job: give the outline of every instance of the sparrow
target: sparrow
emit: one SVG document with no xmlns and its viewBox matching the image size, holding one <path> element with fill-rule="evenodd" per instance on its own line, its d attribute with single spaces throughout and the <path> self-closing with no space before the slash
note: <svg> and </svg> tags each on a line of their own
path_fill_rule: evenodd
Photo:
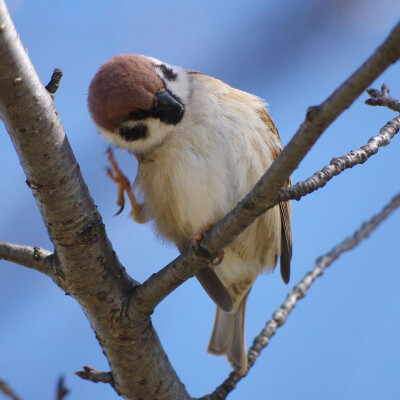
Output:
<svg viewBox="0 0 400 400">
<path fill-rule="evenodd" d="M 138 161 L 138 172 L 132 187 L 120 172 L 113 159 L 115 174 L 109 173 L 120 185 L 120 202 L 126 189 L 132 205 L 132 217 L 139 223 L 153 221 L 157 232 L 164 238 L 174 243 L 181 252 L 219 221 L 243 199 L 282 151 L 280 136 L 262 100 L 253 95 L 231 87 L 219 80 L 198 72 L 184 69 L 146 56 L 122 53 L 104 63 L 91 81 L 88 97 L 88 106 L 93 121 L 99 132 L 112 144 L 133 154 Z M 281 274 L 285 283 L 289 282 L 292 247 L 291 222 L 291 207 L 289 202 L 282 202 L 262 215 L 227 247 L 217 266 L 212 265 L 199 272 L 196 277 L 217 306 L 214 325 L 208 348 L 209 353 L 217 355 L 224 354 L 236 372 L 244 376 L 247 370 L 247 359 L 245 341 L 245 313 L 246 301 L 254 281 L 261 272 L 273 271 L 279 257 Z"/>
</svg>

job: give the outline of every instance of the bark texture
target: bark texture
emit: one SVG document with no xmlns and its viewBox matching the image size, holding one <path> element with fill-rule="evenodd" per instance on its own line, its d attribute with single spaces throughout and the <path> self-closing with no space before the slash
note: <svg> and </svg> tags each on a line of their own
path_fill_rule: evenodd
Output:
<svg viewBox="0 0 400 400">
<path fill-rule="evenodd" d="M 209 263 L 239 234 L 259 216 L 278 202 L 278 193 L 288 178 L 329 124 L 359 96 L 375 78 L 400 57 L 400 23 L 366 63 L 322 104 L 309 110 L 305 121 L 274 164 L 244 200 L 207 234 L 205 238 L 141 285 L 130 277 L 120 263 L 107 237 L 101 217 L 89 193 L 54 106 L 53 97 L 40 81 L 19 39 L 7 11 L 4 1 L 0 0 L 0 114 L 11 137 L 25 172 L 28 184 L 34 195 L 55 249 L 55 254 L 22 246 L 18 248 L 10 244 L 0 242 L 0 251 L 15 261 L 45 273 L 50 276 L 59 287 L 78 301 L 88 318 L 110 364 L 111 374 L 86 370 L 89 379 L 105 379 L 111 383 L 119 394 L 128 399 L 145 400 L 189 399 L 190 397 L 171 366 L 152 325 L 150 316 L 157 304 L 183 282 Z M 55 92 L 58 82 L 52 79 L 51 92 Z"/>
<path fill-rule="evenodd" d="M 55 249 L 54 262 L 48 272 L 58 286 L 78 301 L 89 320 L 111 366 L 114 386 L 118 393 L 128 399 L 185 399 L 189 397 L 183 385 L 179 380 L 162 348 L 149 316 L 133 321 L 126 312 L 130 297 L 138 283 L 129 277 L 119 262 L 106 235 L 105 227 L 83 179 L 54 105 L 53 98 L 41 83 L 17 34 L 8 13 L 5 3 L 0 1 L 0 115 L 10 135 L 26 175 L 28 185 L 32 190 Z"/>
</svg>

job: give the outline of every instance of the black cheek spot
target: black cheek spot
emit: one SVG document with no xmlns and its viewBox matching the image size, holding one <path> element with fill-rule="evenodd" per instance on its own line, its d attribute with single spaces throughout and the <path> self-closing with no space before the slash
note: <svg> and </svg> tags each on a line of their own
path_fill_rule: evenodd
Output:
<svg viewBox="0 0 400 400">
<path fill-rule="evenodd" d="M 129 142 L 134 141 L 141 139 L 143 139 L 147 136 L 147 132 L 148 130 L 146 125 L 144 124 L 138 124 L 132 127 L 120 127 L 119 130 L 119 135 L 124 139 Z"/>
<path fill-rule="evenodd" d="M 177 74 L 170 68 L 163 64 L 162 63 L 159 67 L 161 71 L 162 71 L 165 78 L 170 81 L 175 81 L 177 78 Z"/>
</svg>

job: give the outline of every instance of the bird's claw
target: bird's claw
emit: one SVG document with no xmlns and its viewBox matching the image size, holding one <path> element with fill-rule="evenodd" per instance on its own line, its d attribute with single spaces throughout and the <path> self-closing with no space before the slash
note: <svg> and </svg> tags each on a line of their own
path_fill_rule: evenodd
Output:
<svg viewBox="0 0 400 400">
<path fill-rule="evenodd" d="M 112 149 L 108 147 L 107 151 L 108 155 L 108 159 L 112 167 L 107 170 L 107 174 L 118 186 L 118 190 L 117 205 L 121 207 L 114 216 L 121 214 L 124 209 L 125 205 L 125 200 L 124 193 L 126 193 L 128 197 L 132 207 L 131 214 L 135 221 L 142 222 L 141 211 L 141 205 L 138 204 L 135 196 L 132 190 L 132 187 L 127 177 L 123 173 L 119 167 L 115 159 Z"/>
<path fill-rule="evenodd" d="M 115 215 L 115 216 L 120 214 L 123 211 L 125 204 L 124 192 L 128 192 L 131 188 L 130 182 L 122 172 L 117 164 L 112 151 L 109 147 L 107 151 L 108 155 L 108 159 L 112 167 L 107 170 L 107 174 L 118 186 L 118 190 L 117 205 L 121 207 Z"/>
<path fill-rule="evenodd" d="M 213 226 L 211 225 L 207 225 L 204 227 L 198 232 L 192 236 L 190 241 L 189 244 L 189 250 L 193 249 L 192 248 L 197 246 L 198 242 L 200 242 L 203 238 L 203 237 L 207 236 L 207 232 L 211 230 Z"/>
<path fill-rule="evenodd" d="M 123 205 L 121 205 L 119 210 L 113 215 L 116 216 L 117 216 L 121 214 L 124 209 L 124 205 L 125 207 L 124 203 Z"/>
<path fill-rule="evenodd" d="M 211 265 L 215 267 L 216 266 L 220 265 L 224 258 L 225 253 L 226 252 L 222 251 L 211 264 Z"/>
<path fill-rule="evenodd" d="M 193 235 L 189 243 L 189 251 L 199 243 L 203 238 L 203 237 L 207 236 L 207 233 L 212 229 L 213 225 L 207 225 L 200 230 L 200 231 Z M 215 259 L 211 264 L 213 266 L 218 266 L 223 260 L 225 252 L 223 250 Z"/>
</svg>

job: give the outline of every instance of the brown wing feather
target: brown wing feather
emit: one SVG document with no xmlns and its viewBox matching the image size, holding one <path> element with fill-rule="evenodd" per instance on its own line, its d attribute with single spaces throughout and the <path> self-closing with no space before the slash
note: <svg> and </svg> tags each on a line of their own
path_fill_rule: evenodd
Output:
<svg viewBox="0 0 400 400">
<path fill-rule="evenodd" d="M 211 298 L 216 304 L 219 307 L 224 311 L 228 313 L 232 311 L 233 307 L 233 302 L 227 290 L 217 275 L 212 267 L 207 267 L 202 270 L 196 274 L 196 277 Z"/>
<path fill-rule="evenodd" d="M 290 202 L 284 202 L 279 204 L 281 220 L 281 247 L 280 266 L 281 274 L 283 281 L 287 284 L 290 279 L 290 263 L 292 255 L 292 244 L 291 221 L 291 209 Z M 273 134 L 280 140 L 279 134 L 276 127 L 268 113 L 264 108 L 258 111 L 261 118 L 269 128 Z M 289 178 L 285 186 L 291 186 L 291 179 Z M 276 159 L 279 153 L 274 154 L 274 159 Z"/>
<path fill-rule="evenodd" d="M 289 283 L 290 277 L 290 263 L 292 255 L 292 240 L 291 225 L 290 206 L 290 202 L 283 202 L 279 204 L 281 219 L 281 246 L 280 267 L 281 275 L 283 280 L 286 284 Z"/>
<path fill-rule="evenodd" d="M 262 120 L 268 127 L 273 135 L 274 135 L 281 141 L 278 131 L 272 119 L 265 108 L 262 108 L 257 111 L 259 115 Z"/>
</svg>

